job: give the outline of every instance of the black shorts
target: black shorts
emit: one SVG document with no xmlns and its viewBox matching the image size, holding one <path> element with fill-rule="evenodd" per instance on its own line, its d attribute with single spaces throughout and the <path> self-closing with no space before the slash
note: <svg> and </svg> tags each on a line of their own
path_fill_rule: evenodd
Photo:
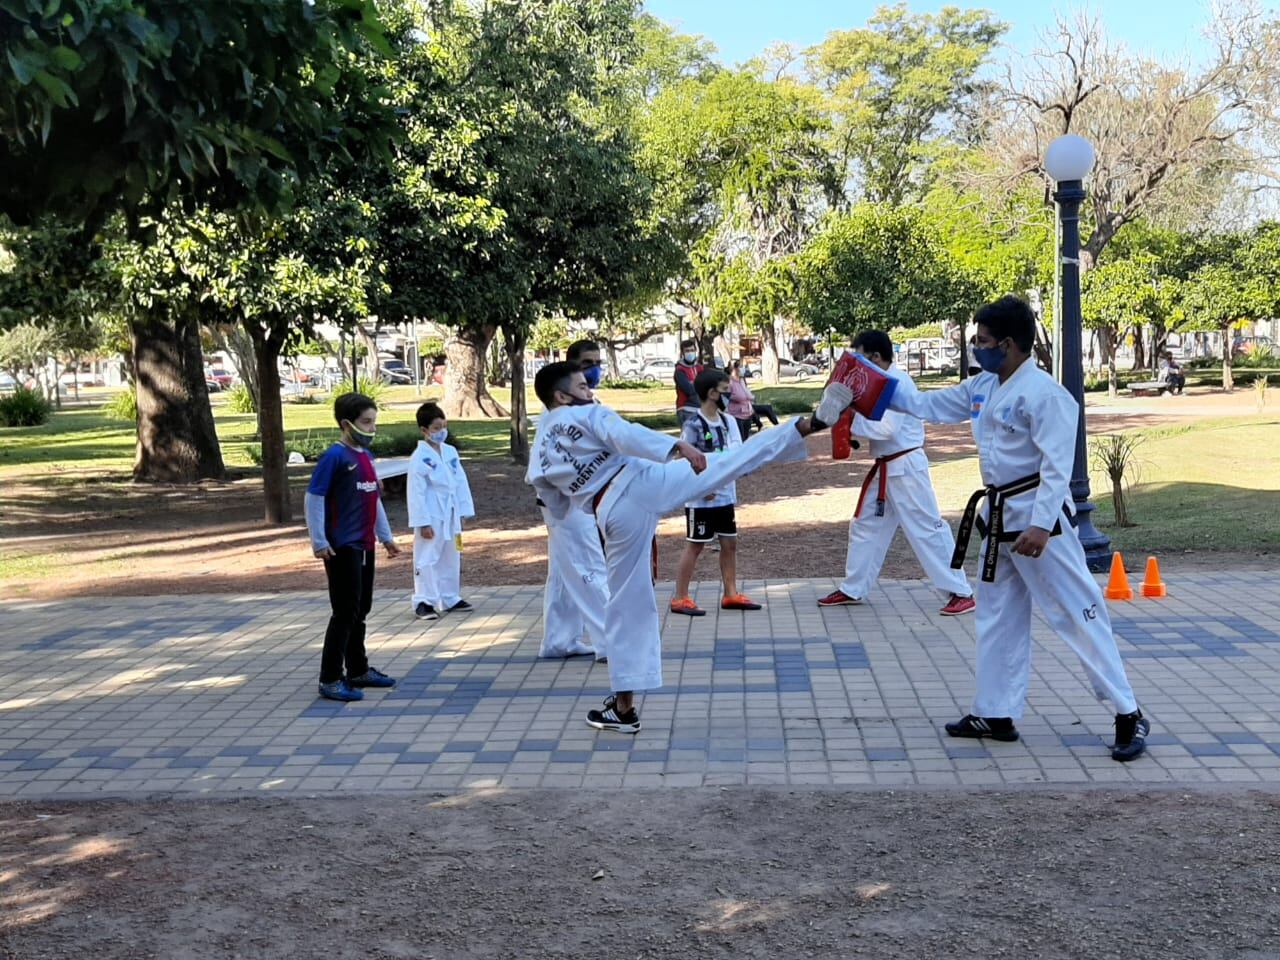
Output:
<svg viewBox="0 0 1280 960">
<path fill-rule="evenodd" d="M 708 543 L 720 537 L 737 537 L 735 510 L 734 504 L 720 506 L 692 508 L 685 507 L 687 526 L 686 540 L 695 543 Z"/>
</svg>

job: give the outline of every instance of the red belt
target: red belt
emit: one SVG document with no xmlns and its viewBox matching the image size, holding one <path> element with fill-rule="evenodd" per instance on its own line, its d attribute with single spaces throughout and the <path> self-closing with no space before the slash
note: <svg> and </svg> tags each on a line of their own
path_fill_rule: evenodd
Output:
<svg viewBox="0 0 1280 960">
<path fill-rule="evenodd" d="M 874 479 L 879 475 L 879 483 L 876 504 L 876 516 L 884 516 L 884 508 L 887 492 L 887 472 L 885 468 L 888 463 L 922 448 L 917 447 L 907 449 L 888 455 L 876 458 L 870 470 L 867 474 L 863 482 L 854 516 L 860 516 L 866 495 Z"/>
</svg>

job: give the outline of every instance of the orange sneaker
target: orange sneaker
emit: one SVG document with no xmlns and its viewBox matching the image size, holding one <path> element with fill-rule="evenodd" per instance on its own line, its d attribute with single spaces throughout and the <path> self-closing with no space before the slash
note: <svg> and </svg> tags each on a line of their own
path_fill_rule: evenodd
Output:
<svg viewBox="0 0 1280 960">
<path fill-rule="evenodd" d="M 746 596 L 740 593 L 738 594 L 724 596 L 721 603 L 721 608 L 728 610 L 757 610 L 762 609 L 762 605 L 752 601 Z"/>
<path fill-rule="evenodd" d="M 671 600 L 670 607 L 671 612 L 696 617 L 704 616 L 706 611 L 698 607 L 691 597 L 676 597 Z"/>
<path fill-rule="evenodd" d="M 944 616 L 958 616 L 972 612 L 976 606 L 976 600 L 971 596 L 960 596 L 956 594 L 952 594 L 946 605 L 939 610 L 940 614 Z"/>
</svg>

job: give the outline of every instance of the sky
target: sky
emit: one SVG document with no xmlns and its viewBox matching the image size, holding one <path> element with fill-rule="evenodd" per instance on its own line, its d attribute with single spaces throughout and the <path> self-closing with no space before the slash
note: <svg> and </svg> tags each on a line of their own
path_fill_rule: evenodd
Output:
<svg viewBox="0 0 1280 960">
<path fill-rule="evenodd" d="M 832 0 L 644 0 L 645 9 L 685 33 L 700 34 L 715 44 L 724 63 L 731 65 L 757 55 L 772 41 L 786 41 L 803 48 L 820 41 L 831 31 L 863 26 L 881 3 Z M 1090 5 L 1087 9 L 1099 14 L 1108 36 L 1125 44 L 1132 52 L 1146 54 L 1161 60 L 1185 57 L 1194 60 L 1206 52 L 1200 31 L 1209 18 L 1209 4 L 1203 0 L 1119 0 L 1111 3 Z M 950 0 L 950 4 L 909 0 L 908 7 L 914 13 L 935 12 L 944 5 L 991 10 L 998 19 L 1011 26 L 1003 41 L 1011 52 L 1030 53 L 1037 47 L 1041 33 L 1054 25 L 1055 10 L 1066 12 L 1082 9 L 1082 5 L 1041 4 L 1035 0 Z"/>
</svg>

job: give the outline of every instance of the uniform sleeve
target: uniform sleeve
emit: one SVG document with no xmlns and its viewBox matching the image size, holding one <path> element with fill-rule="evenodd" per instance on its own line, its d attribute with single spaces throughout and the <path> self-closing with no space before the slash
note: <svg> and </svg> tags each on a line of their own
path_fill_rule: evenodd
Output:
<svg viewBox="0 0 1280 960">
<path fill-rule="evenodd" d="M 456 459 L 458 470 L 456 492 L 458 500 L 458 514 L 460 518 L 470 518 L 475 516 L 475 508 L 465 468 L 460 459 Z"/>
<path fill-rule="evenodd" d="M 325 528 L 325 497 L 308 490 L 304 497 L 304 509 L 308 531 L 314 553 L 330 547 Z"/>
<path fill-rule="evenodd" d="M 1079 418 L 1079 406 L 1064 390 L 1038 399 L 1027 413 L 1033 442 L 1041 454 L 1040 477 L 1030 522 L 1033 525 L 1050 531 L 1061 517 L 1063 506 L 1070 498 L 1070 478 L 1074 463 L 1075 447 Z"/>
<path fill-rule="evenodd" d="M 855 414 L 853 419 L 851 432 L 853 436 L 864 437 L 870 440 L 891 440 L 901 427 L 905 414 L 891 410 L 886 412 L 880 421 L 872 421 L 867 419 L 860 414 Z"/>
<path fill-rule="evenodd" d="M 904 412 L 930 422 L 939 423 L 960 423 L 968 421 L 971 415 L 973 378 L 969 378 L 960 384 L 938 390 L 921 391 L 914 389 L 897 389 L 889 404 L 890 409 Z"/>
<path fill-rule="evenodd" d="M 670 436 L 625 420 L 615 412 L 603 406 L 592 407 L 591 428 L 598 438 L 608 447 L 622 454 L 658 462 L 665 462 L 671 459 L 676 445 Z"/>
<path fill-rule="evenodd" d="M 406 496 L 409 526 L 414 529 L 431 525 L 428 497 L 428 483 L 425 469 L 415 459 L 411 459 L 407 472 L 406 485 Z"/>
</svg>

